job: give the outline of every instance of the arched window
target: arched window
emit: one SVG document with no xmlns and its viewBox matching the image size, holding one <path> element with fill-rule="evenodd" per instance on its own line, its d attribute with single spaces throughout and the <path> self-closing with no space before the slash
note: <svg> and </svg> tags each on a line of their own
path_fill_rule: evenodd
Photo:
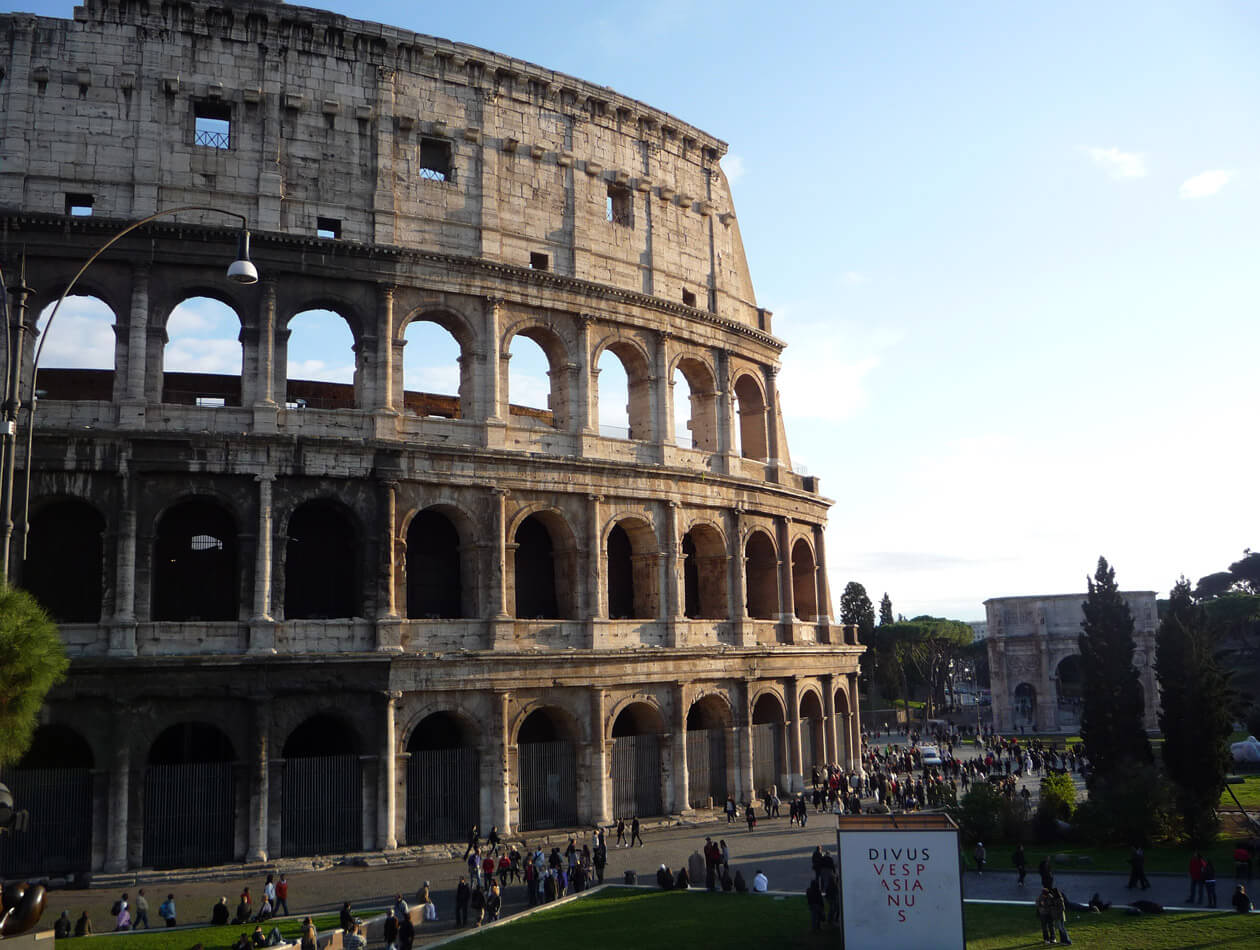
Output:
<svg viewBox="0 0 1260 950">
<path fill-rule="evenodd" d="M 754 619 L 772 620 L 777 618 L 779 605 L 777 559 L 773 544 L 765 532 L 757 531 L 749 536 L 745 546 L 746 572 L 746 600 L 748 616 Z"/>
<path fill-rule="evenodd" d="M 629 386 L 627 373 L 620 359 L 609 349 L 605 349 L 600 357 L 592 384 L 593 396 L 598 408 L 598 423 L 600 435 L 609 438 L 632 439 L 629 405 Z"/>
<path fill-rule="evenodd" d="M 516 425 L 547 425 L 560 427 L 561 423 L 557 416 L 558 404 L 557 395 L 558 379 L 553 375 L 551 363 L 534 330 L 528 328 L 512 337 L 510 350 L 508 392 L 510 423 Z"/>
<path fill-rule="evenodd" d="M 169 315 L 166 326 L 168 341 L 163 353 L 163 375 L 162 402 L 211 408 L 241 405 L 242 349 L 240 340 L 241 322 L 234 310 L 220 301 L 204 297 L 194 297 L 182 301 Z"/>
<path fill-rule="evenodd" d="M 327 310 L 307 310 L 294 315 L 288 322 L 287 334 L 281 334 L 279 338 L 282 344 L 277 346 L 277 364 L 285 367 L 286 381 L 286 405 L 292 408 L 346 409 L 356 407 L 357 354 L 353 334 L 346 320 L 338 314 Z"/>
<path fill-rule="evenodd" d="M 659 587 L 656 555 L 658 547 L 652 528 L 645 520 L 627 517 L 610 530 L 606 544 L 609 619 L 652 619 L 657 616 L 659 604 Z"/>
<path fill-rule="evenodd" d="M 57 621 L 65 623 L 97 623 L 101 617 L 104 567 L 102 540 L 105 528 L 104 519 L 94 507 L 80 500 L 59 500 L 40 507 L 31 520 L 27 559 L 23 568 L 22 584 Z"/>
<path fill-rule="evenodd" d="M 74 401 L 108 401 L 112 400 L 115 363 L 115 314 L 105 302 L 94 296 L 72 296 L 66 298 L 51 330 L 46 327 L 55 303 L 44 308 L 39 317 L 38 325 L 43 345 L 37 387 L 43 399 Z"/>
<path fill-rule="evenodd" d="M 402 373 L 404 389 L 402 405 L 405 411 L 414 415 L 453 418 L 467 417 L 467 399 L 471 378 L 462 360 L 460 344 L 451 332 L 436 322 L 424 319 L 415 319 L 404 330 L 405 347 Z"/>
<path fill-rule="evenodd" d="M 799 712 L 800 722 L 802 774 L 808 778 L 814 768 L 825 768 L 827 762 L 824 733 L 824 721 L 822 707 L 817 695 L 811 690 L 804 693 L 801 698 Z"/>
<path fill-rule="evenodd" d="M 714 528 L 708 525 L 696 525 L 684 535 L 682 543 L 684 562 L 684 615 L 691 619 L 726 619 L 729 615 L 729 603 L 727 593 L 727 558 L 724 539 Z"/>
<path fill-rule="evenodd" d="M 734 389 L 738 410 L 739 424 L 737 428 L 740 454 L 744 457 L 763 461 L 767 459 L 766 408 L 761 389 L 751 375 L 744 374 L 737 378 Z"/>
<path fill-rule="evenodd" d="M 237 532 L 233 517 L 215 502 L 208 499 L 192 499 L 176 505 L 163 514 L 158 522 L 153 554 L 152 613 L 154 620 L 176 622 L 237 620 L 240 609 Z"/>
<path fill-rule="evenodd" d="M 687 357 L 679 361 L 674 373 L 673 399 L 674 403 L 675 443 L 682 447 L 712 452 L 718 449 L 716 413 L 716 398 L 714 377 L 708 366 L 696 359 Z"/>
<path fill-rule="evenodd" d="M 784 727 L 786 719 L 783 706 L 776 696 L 768 693 L 758 698 L 753 708 L 752 744 L 753 748 L 753 779 L 757 795 L 763 794 L 770 786 L 782 783 L 787 767 Z"/>
<path fill-rule="evenodd" d="M 798 539 L 792 547 L 792 572 L 795 615 L 797 619 L 808 622 L 812 622 L 818 619 L 816 573 L 813 551 L 804 539 Z"/>
<path fill-rule="evenodd" d="M 455 526 L 442 512 L 430 509 L 419 513 L 412 519 L 407 535 L 406 563 L 407 583 L 407 616 L 412 619 L 458 618 L 468 616 L 463 604 L 464 593 L 461 566 L 460 536 Z"/>
<path fill-rule="evenodd" d="M 316 619 L 362 617 L 358 559 L 358 533 L 350 517 L 340 505 L 330 500 L 320 500 L 302 504 L 290 517 L 286 548 L 284 600 L 286 619 Z"/>
</svg>

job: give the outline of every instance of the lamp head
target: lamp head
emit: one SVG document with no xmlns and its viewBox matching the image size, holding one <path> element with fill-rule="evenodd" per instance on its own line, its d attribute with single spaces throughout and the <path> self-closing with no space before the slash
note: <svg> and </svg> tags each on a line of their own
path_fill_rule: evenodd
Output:
<svg viewBox="0 0 1260 950">
<path fill-rule="evenodd" d="M 247 229 L 242 229 L 239 237 L 237 258 L 229 267 L 227 271 L 228 279 L 239 284 L 248 285 L 256 283 L 259 278 L 257 269 L 250 259 L 249 247 L 250 241 L 250 236 Z"/>
</svg>

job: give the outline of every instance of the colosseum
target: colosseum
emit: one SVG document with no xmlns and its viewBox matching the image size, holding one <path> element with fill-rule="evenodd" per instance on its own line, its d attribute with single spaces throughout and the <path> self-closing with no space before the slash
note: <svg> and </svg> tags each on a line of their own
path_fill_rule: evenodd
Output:
<svg viewBox="0 0 1260 950">
<path fill-rule="evenodd" d="M 269 0 L 91 0 L 66 19 L 0 14 L 1 254 L 24 370 L 18 486 L 11 573 L 56 617 L 72 661 L 69 679 L 51 693 L 32 751 L 5 775 L 37 832 L 0 841 L 0 873 L 126 871 L 374 851 L 462 839 L 472 822 L 514 832 L 678 813 L 767 789 L 797 790 L 816 763 L 853 764 L 857 745 L 857 636 L 831 619 L 823 530 L 829 502 L 790 462 L 777 389 L 782 344 L 753 293 L 718 138 L 604 87 L 479 48 Z M 104 251 L 72 288 L 109 308 L 112 368 L 31 367 L 49 310 L 86 261 L 130 223 L 161 214 Z M 191 297 L 221 301 L 239 322 L 239 373 L 166 370 L 171 312 Z M 332 311 L 353 335 L 353 382 L 300 379 L 288 369 L 295 315 Z M 408 328 L 423 323 L 453 340 L 452 393 L 415 392 L 404 385 Z M 509 360 L 525 340 L 545 353 L 548 400 L 533 409 L 509 392 Z M 600 357 L 625 369 L 627 429 L 599 428 Z M 251 286 L 224 280 L 239 237 L 231 214 L 247 220 L 259 280 Z"/>
</svg>

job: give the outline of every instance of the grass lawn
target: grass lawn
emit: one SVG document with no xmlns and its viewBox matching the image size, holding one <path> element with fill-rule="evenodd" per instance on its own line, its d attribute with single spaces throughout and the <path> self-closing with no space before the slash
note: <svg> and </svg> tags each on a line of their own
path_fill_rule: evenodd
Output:
<svg viewBox="0 0 1260 950">
<path fill-rule="evenodd" d="M 58 945 L 66 950 L 160 950 L 187 950 L 199 942 L 207 950 L 230 947 L 239 937 L 241 933 L 252 934 L 255 925 L 229 925 L 221 927 L 159 928 L 123 934 L 104 934 L 58 941 Z M 270 933 L 272 925 L 278 925 L 284 936 L 294 938 L 298 937 L 303 918 L 299 916 L 263 924 L 263 933 Z M 334 913 L 314 917 L 316 928 L 321 933 L 339 927 L 339 915 Z M 356 910 L 357 915 L 366 918 L 384 911 Z M 40 923 L 51 926 L 52 921 L 46 920 Z"/>
<path fill-rule="evenodd" d="M 596 895 L 472 936 L 460 944 L 472 950 L 518 950 L 522 947 L 600 946 L 600 950 L 694 947 L 720 947 L 724 950 L 762 950 L 766 948 L 830 948 L 838 945 L 835 932 L 826 928 L 817 934 L 810 932 L 804 897 L 783 898 L 611 888 Z M 1132 917 L 1113 911 L 1101 915 L 1069 914 L 1069 932 L 1077 947 L 1128 948 L 1255 947 L 1260 939 L 1260 917 L 1204 913 L 1172 914 L 1155 917 Z M 1041 946 L 1039 925 L 1031 907 L 966 905 L 967 947 L 971 950 L 1001 950 Z"/>
<path fill-rule="evenodd" d="M 1250 775 L 1245 777 L 1245 783 L 1230 786 L 1243 807 L 1249 811 L 1260 810 L 1260 775 Z M 1226 790 L 1222 794 L 1219 807 L 1228 810 L 1235 810 L 1238 806 Z"/>
</svg>

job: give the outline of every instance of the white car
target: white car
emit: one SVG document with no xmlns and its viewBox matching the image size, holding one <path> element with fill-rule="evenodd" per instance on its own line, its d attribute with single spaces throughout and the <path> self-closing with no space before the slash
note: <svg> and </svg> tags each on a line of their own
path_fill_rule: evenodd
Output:
<svg viewBox="0 0 1260 950">
<path fill-rule="evenodd" d="M 940 767 L 943 763 L 938 750 L 935 746 L 926 745 L 920 747 L 921 762 L 924 767 Z"/>
</svg>

